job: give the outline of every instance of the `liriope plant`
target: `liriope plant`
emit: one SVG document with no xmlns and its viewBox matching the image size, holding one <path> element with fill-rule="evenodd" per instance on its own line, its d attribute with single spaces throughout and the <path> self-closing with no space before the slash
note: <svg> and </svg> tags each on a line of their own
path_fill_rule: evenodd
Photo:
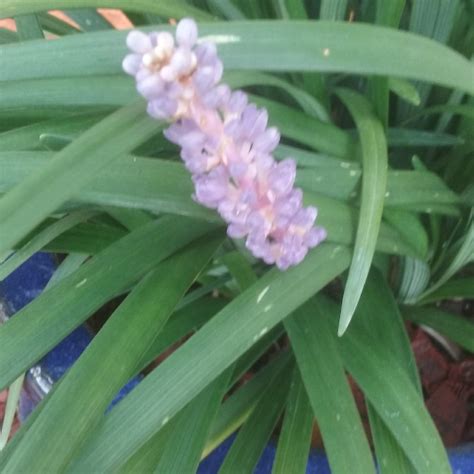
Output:
<svg viewBox="0 0 474 474">
<path fill-rule="evenodd" d="M 17 383 L 23 373 L 110 299 L 123 298 L 80 358 L 40 404 L 0 454 L 0 472 L 195 472 L 200 461 L 232 433 L 238 434 L 219 472 L 252 472 L 267 442 L 276 442 L 275 473 L 305 472 L 313 424 L 317 423 L 333 473 L 451 472 L 445 449 L 425 406 L 405 322 L 431 327 L 467 351 L 474 352 L 473 323 L 435 307 L 442 299 L 473 298 L 474 222 L 473 62 L 474 12 L 471 1 L 297 0 L 236 1 L 2 0 L 0 17 L 15 19 L 17 30 L 0 29 L 0 277 L 2 281 L 36 251 L 66 254 L 53 280 L 43 293 L 0 328 L 0 390 Z M 111 401 L 124 384 L 172 345 L 175 350 L 117 405 L 108 410 Z M 133 32 L 115 30 L 96 9 L 100 6 L 121 9 L 133 25 Z M 371 434 L 366 433 L 347 378 L 348 373 L 365 394 Z M 74 21 L 73 25 L 47 12 L 60 9 Z M 246 384 L 238 383 L 249 370 L 253 377 Z"/>
</svg>

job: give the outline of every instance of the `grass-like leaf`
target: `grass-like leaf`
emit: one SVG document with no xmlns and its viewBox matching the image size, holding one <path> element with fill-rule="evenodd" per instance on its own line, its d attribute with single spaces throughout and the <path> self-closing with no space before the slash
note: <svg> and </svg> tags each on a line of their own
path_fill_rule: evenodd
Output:
<svg viewBox="0 0 474 474">
<path fill-rule="evenodd" d="M 463 278 L 458 278 L 449 281 L 434 291 L 429 293 L 420 303 L 425 303 L 439 301 L 445 299 L 474 299 L 474 277 L 467 277 Z"/>
<path fill-rule="evenodd" d="M 401 323 L 394 299 L 389 290 L 377 274 L 372 274 L 368 281 L 358 309 L 357 315 L 344 338 L 338 340 L 339 349 L 344 361 L 344 365 L 354 378 L 366 397 L 418 472 L 431 472 L 435 469 L 442 474 L 451 472 L 445 451 L 438 433 L 425 407 L 412 353 L 409 347 L 408 339 Z M 325 314 L 335 331 L 336 327 L 335 318 L 340 308 L 326 300 L 325 305 Z M 376 313 L 373 308 L 378 308 Z"/>
<path fill-rule="evenodd" d="M 4 388 L 17 376 L 30 366 L 108 300 L 126 290 L 159 262 L 177 250 L 210 230 L 208 225 L 185 219 L 164 218 L 140 228 L 126 236 L 81 266 L 78 270 L 38 297 L 4 325 L 0 326 L 0 387 Z M 100 283 L 101 292 L 95 291 Z"/>
<path fill-rule="evenodd" d="M 322 0 L 320 10 L 320 20 L 344 20 L 348 2 L 347 0 Z"/>
<path fill-rule="evenodd" d="M 362 164 L 363 171 L 360 213 L 354 249 L 353 259 L 351 264 L 343 298 L 338 334 L 342 335 L 349 325 L 361 294 L 370 268 L 375 248 L 383 210 L 383 202 L 386 190 L 387 170 L 387 146 L 384 132 L 381 124 L 372 113 L 369 103 L 361 96 L 348 90 L 339 90 L 338 95 L 351 112 L 358 129 L 361 146 Z"/>
<path fill-rule="evenodd" d="M 275 379 L 288 364 L 291 355 L 286 352 L 282 352 L 278 356 L 252 377 L 252 379 L 246 383 L 228 398 L 222 405 L 214 420 L 206 446 L 203 452 L 203 458 L 206 456 L 244 423 L 253 411 L 270 383 Z"/>
<path fill-rule="evenodd" d="M 474 354 L 474 324 L 465 318 L 436 308 L 426 307 L 414 307 L 408 306 L 403 308 L 403 314 L 406 319 L 420 325 L 425 325 L 432 328 L 437 331 L 446 336 L 470 352 Z"/>
<path fill-rule="evenodd" d="M 20 42 L 21 41 L 39 39 L 44 39 L 44 34 L 42 30 L 40 22 L 38 18 L 35 14 L 27 14 L 25 15 L 20 15 L 15 17 L 15 22 Z"/>
<path fill-rule="evenodd" d="M 179 254 L 163 262 L 140 282 L 115 312 L 64 379 L 38 419 L 17 448 L 5 468 L 7 472 L 27 470 L 33 459 L 37 470 L 59 471 L 66 467 L 73 455 L 98 423 L 107 406 L 117 392 L 133 374 L 134 369 L 157 334 L 161 330 L 174 307 L 222 241 L 221 236 L 211 239 L 206 238 L 201 244 L 191 246 Z M 45 437 L 54 442 L 55 450 L 45 450 L 43 444 Z M 78 399 L 78 389 L 84 394 Z M 74 432 L 70 432 L 70 426 L 75 426 Z"/>
<path fill-rule="evenodd" d="M 179 473 L 196 472 L 206 441 L 208 433 L 228 384 L 229 379 L 232 372 L 231 368 L 222 374 L 202 392 L 186 407 L 177 416 L 175 427 L 167 439 L 166 446 L 156 467 L 155 474 L 173 472 Z"/>
<path fill-rule="evenodd" d="M 165 17 L 176 18 L 180 18 L 184 16 L 192 16 L 198 20 L 209 19 L 213 17 L 204 11 L 190 5 L 182 0 L 176 0 L 172 2 L 159 2 L 158 4 L 152 0 L 138 0 L 131 4 L 126 0 L 38 0 L 40 1 L 32 0 L 25 1 L 19 0 L 7 0 L 2 3 L 0 10 L 0 17 L 8 17 L 24 13 L 38 12 L 55 9 L 92 8 L 116 8 L 126 10 L 141 12 L 141 11 L 153 13 Z"/>
<path fill-rule="evenodd" d="M 262 453 L 273 431 L 284 408 L 288 395 L 289 386 L 288 380 L 291 376 L 291 370 L 293 366 L 292 360 L 275 379 L 269 384 L 255 408 L 240 430 L 237 436 L 225 458 L 223 463 L 219 471 L 220 474 L 232 474 L 238 472 L 252 472 L 255 468 Z"/>
<path fill-rule="evenodd" d="M 0 200 L 0 232 L 2 236 L 0 243 L 0 254 L 11 248 L 50 213 L 72 196 L 88 181 L 92 180 L 98 171 L 133 149 L 154 133 L 157 125 L 144 114 L 142 105 L 135 104 L 118 111 L 97 124 L 59 153 L 40 171 L 30 176 Z"/>
<path fill-rule="evenodd" d="M 372 458 L 368 441 L 365 435 L 360 417 L 346 377 L 341 357 L 338 350 L 334 334 L 324 314 L 325 309 L 314 301 L 310 301 L 284 322 L 288 332 L 306 390 L 315 416 L 320 429 L 331 468 L 336 474 L 350 472 L 363 474 L 374 473 L 375 469 Z"/>
<path fill-rule="evenodd" d="M 380 474 L 413 474 L 416 472 L 410 462 L 394 437 L 373 407 L 368 402 L 367 407 L 371 431 L 373 439 L 376 456 L 379 462 L 378 465 Z"/>
<path fill-rule="evenodd" d="M 17 268 L 36 252 L 39 251 L 51 241 L 69 229 L 97 214 L 95 211 L 82 210 L 68 215 L 57 221 L 38 233 L 21 248 L 18 250 L 5 261 L 0 264 L 0 282 L 4 279 L 13 271 Z"/>
<path fill-rule="evenodd" d="M 294 474 L 302 474 L 306 472 L 311 441 L 311 437 L 313 425 L 313 414 L 310 402 L 300 375 L 299 369 L 296 366 L 293 375 L 283 423 L 280 434 L 274 462 L 272 470 L 272 474 L 284 474 L 291 472 Z"/>
<path fill-rule="evenodd" d="M 124 400 L 106 417 L 106 421 L 90 442 L 75 466 L 75 471 L 85 471 L 91 467 L 101 470 L 115 465 L 125 459 L 155 433 L 178 411 L 282 319 L 347 267 L 349 256 L 348 248 L 323 243 L 308 255 L 300 265 L 283 273 L 275 270 L 268 273 L 229 304 L 178 350 L 156 369 Z M 157 389 L 162 396 L 156 398 Z"/>
<path fill-rule="evenodd" d="M 268 71 L 312 71 L 383 75 L 423 80 L 473 93 L 474 89 L 471 78 L 474 65 L 454 50 L 431 40 L 405 32 L 361 23 L 294 21 L 253 21 L 200 24 L 201 35 L 205 38 L 209 34 L 218 41 L 219 53 L 226 69 L 246 69 Z M 54 42 L 4 45 L 0 47 L 5 66 L 0 72 L 0 81 L 34 78 L 97 75 L 121 73 L 121 61 L 126 52 L 125 41 L 126 32 L 101 32 L 90 35 L 73 35 Z M 0 14 L 8 15 L 40 8 L 41 2 L 23 2 L 19 0 L 4 0 Z M 62 56 L 63 61 L 57 62 L 58 54 Z M 288 38 L 298 38 L 298 41 L 288 41 Z M 48 8 L 55 4 L 49 1 Z M 160 3 L 160 7 L 169 3 Z M 14 3 L 15 9 L 9 6 Z M 161 29 L 169 29 L 163 25 Z"/>
<path fill-rule="evenodd" d="M 106 206 L 120 206 L 146 209 L 155 213 L 164 212 L 202 218 L 208 221 L 215 221 L 219 219 L 215 213 L 198 205 L 191 199 L 192 185 L 189 175 L 182 164 L 156 159 L 151 160 L 130 156 L 121 160 L 105 172 L 101 173 L 77 195 L 77 202 Z M 343 166 L 336 162 L 336 166 L 328 166 L 298 171 L 297 182 L 306 192 L 305 197 L 308 203 L 319 207 L 319 223 L 326 227 L 331 241 L 347 244 L 352 243 L 355 230 L 353 223 L 355 210 L 345 203 L 332 199 L 328 199 L 324 195 L 346 199 L 357 189 L 358 179 L 360 172 L 356 164 L 352 165 L 342 162 Z M 386 206 L 410 209 L 415 206 L 435 211 L 444 204 L 455 205 L 459 203 L 459 197 L 444 184 L 442 180 L 433 173 L 417 171 L 394 171 L 388 173 L 387 191 L 385 195 Z M 3 172 L 0 176 L 0 192 L 8 190 L 44 165 L 51 156 L 49 153 L 10 152 L 4 154 L 0 153 L 0 162 Z M 383 251 L 399 254 L 411 253 L 399 238 L 398 232 L 395 234 L 382 222 L 377 249 Z M 424 259 L 424 253 L 415 252 L 410 255 Z M 101 243 L 98 234 L 96 243 Z M 419 249 L 419 245 L 415 243 L 414 248 Z M 313 191 L 319 195 L 312 195 Z"/>
</svg>

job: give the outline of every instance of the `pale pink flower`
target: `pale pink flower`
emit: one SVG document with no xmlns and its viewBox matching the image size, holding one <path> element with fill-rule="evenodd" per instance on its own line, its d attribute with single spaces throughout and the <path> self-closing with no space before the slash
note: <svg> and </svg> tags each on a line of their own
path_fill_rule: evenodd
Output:
<svg viewBox="0 0 474 474">
<path fill-rule="evenodd" d="M 248 103 L 247 95 L 241 91 L 231 91 L 227 85 L 220 83 L 223 67 L 213 43 L 197 43 L 198 36 L 196 23 L 191 19 L 183 19 L 178 23 L 175 36 L 165 32 L 147 34 L 137 31 L 129 32 L 127 44 L 132 53 L 126 56 L 123 62 L 124 71 L 135 77 L 137 90 L 148 102 L 147 112 L 155 118 L 173 122 L 164 133 L 167 139 L 181 147 L 181 157 L 192 176 L 195 187 L 194 199 L 204 206 L 215 209 L 228 224 L 227 234 L 233 238 L 245 238 L 247 248 L 257 257 L 269 264 L 275 264 L 283 270 L 302 261 L 310 248 L 314 247 L 326 238 L 326 230 L 314 225 L 318 211 L 313 207 L 302 207 L 302 190 L 294 187 L 296 164 L 291 158 L 277 163 L 271 154 L 281 140 L 277 128 L 269 127 L 267 110 Z"/>
</svg>

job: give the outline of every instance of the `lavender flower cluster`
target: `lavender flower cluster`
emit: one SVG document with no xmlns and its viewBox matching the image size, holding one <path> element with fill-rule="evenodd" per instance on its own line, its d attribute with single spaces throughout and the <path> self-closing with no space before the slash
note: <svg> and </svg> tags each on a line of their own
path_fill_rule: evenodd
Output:
<svg viewBox="0 0 474 474">
<path fill-rule="evenodd" d="M 317 215 L 316 207 L 302 207 L 302 191 L 294 187 L 296 164 L 291 158 L 277 163 L 272 156 L 281 136 L 276 128 L 267 126 L 268 112 L 249 103 L 246 94 L 241 91 L 231 91 L 227 85 L 220 84 L 223 68 L 214 44 L 209 42 L 197 43 L 198 33 L 196 23 L 191 19 L 183 19 L 177 25 L 175 38 L 168 32 L 145 34 L 138 31 L 129 32 L 127 44 L 132 53 L 126 56 L 123 62 L 124 71 L 135 77 L 137 90 L 147 101 L 147 111 L 152 117 L 173 122 L 165 132 L 167 139 L 181 147 L 181 156 L 192 177 L 195 187 L 194 200 L 209 208 L 216 209 L 228 225 L 227 234 L 233 238 L 246 238 L 246 247 L 257 257 L 269 264 L 275 264 L 283 270 L 302 261 L 309 249 L 319 244 L 326 236 L 325 229 L 313 225 Z"/>
</svg>

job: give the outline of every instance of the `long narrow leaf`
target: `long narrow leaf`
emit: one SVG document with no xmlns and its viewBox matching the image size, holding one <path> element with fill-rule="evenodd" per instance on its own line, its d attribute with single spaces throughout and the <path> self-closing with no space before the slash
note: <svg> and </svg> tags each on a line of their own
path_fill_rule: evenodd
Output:
<svg viewBox="0 0 474 474">
<path fill-rule="evenodd" d="M 0 281 L 1 281 L 36 252 L 40 250 L 50 242 L 67 230 L 75 226 L 79 223 L 85 221 L 94 215 L 95 211 L 78 211 L 78 212 L 70 214 L 54 223 L 50 226 L 41 231 L 5 261 L 0 264 Z"/>
<path fill-rule="evenodd" d="M 311 441 L 311 437 L 313 424 L 313 414 L 310 402 L 301 378 L 299 370 L 296 366 L 294 371 L 287 405 L 284 419 L 279 439 L 275 458 L 272 470 L 272 474 L 284 474 L 291 472 L 294 474 L 302 474 L 306 472 Z"/>
<path fill-rule="evenodd" d="M 53 347 L 104 303 L 126 289 L 154 267 L 158 262 L 196 238 L 211 230 L 208 225 L 185 219 L 163 218 L 139 229 L 123 238 L 93 258 L 57 285 L 39 296 L 4 325 L 0 326 L 0 387 L 4 388 L 17 376 Z M 100 293 L 95 289 L 100 284 Z"/>
<path fill-rule="evenodd" d="M 362 163 L 363 167 L 361 205 L 353 257 L 345 289 L 342 305 L 338 334 L 342 335 L 349 325 L 361 294 L 370 268 L 375 248 L 383 210 L 383 202 L 386 190 L 387 170 L 387 146 L 383 129 L 380 123 L 374 116 L 369 105 L 362 96 L 348 90 L 339 90 L 338 95 L 349 109 L 357 126 L 361 144 Z"/>
<path fill-rule="evenodd" d="M 204 24 L 199 27 L 204 39 L 208 34 L 218 42 L 219 52 L 226 69 L 247 69 L 267 71 L 317 71 L 383 75 L 423 80 L 473 93 L 472 74 L 474 65 L 458 53 L 434 41 L 413 34 L 361 23 L 294 21 L 253 21 Z M 125 41 L 126 32 L 102 32 L 89 35 L 74 35 L 52 42 L 4 45 L 0 47 L 4 66 L 0 71 L 0 81 L 40 77 L 59 77 L 121 73 L 121 61 L 126 52 Z M 25 3 L 21 0 L 4 0 L 0 14 L 10 15 L 41 8 L 41 2 L 34 1 Z M 53 2 L 47 0 L 47 8 L 52 8 Z M 160 2 L 158 8 L 172 4 Z M 298 41 L 288 41 L 288 38 L 298 38 Z M 59 53 L 63 61 L 56 61 Z M 159 29 L 168 30 L 164 25 Z M 84 0 L 81 6 L 87 6 Z M 149 4 L 158 5 L 149 0 Z"/>
<path fill-rule="evenodd" d="M 219 237 L 212 239 L 207 238 L 199 245 L 191 246 L 178 255 L 163 262 L 140 282 L 107 322 L 91 344 L 65 378 L 40 416 L 16 450 L 5 468 L 5 472 L 21 472 L 34 462 L 36 469 L 58 471 L 65 468 L 73 455 L 98 423 L 107 406 L 118 391 L 132 375 L 133 371 L 157 333 L 161 330 L 174 307 L 223 239 Z M 45 449 L 43 444 L 46 437 L 53 443 L 55 450 Z M 76 397 L 79 390 L 83 392 L 81 398 Z M 75 427 L 74 432 L 69 431 L 71 426 Z"/>
<path fill-rule="evenodd" d="M 144 115 L 142 104 L 138 105 L 134 104 L 113 114 L 88 131 L 55 156 L 41 171 L 30 176 L 0 200 L 0 232 L 2 236 L 0 243 L 0 253 L 8 250 L 61 204 L 71 197 L 88 181 L 92 180 L 97 172 L 108 164 L 119 158 L 151 136 L 156 128 L 155 123 Z"/>
<path fill-rule="evenodd" d="M 288 395 L 289 385 L 288 381 L 291 376 L 291 369 L 294 364 L 289 364 L 269 385 L 252 413 L 239 432 L 224 460 L 223 464 L 219 470 L 219 474 L 249 473 L 253 471 L 274 429 L 283 410 Z"/>
<path fill-rule="evenodd" d="M 212 425 L 210 435 L 203 453 L 203 458 L 209 454 L 242 425 L 246 421 L 265 392 L 269 385 L 288 364 L 290 356 L 287 352 L 283 352 L 256 374 L 246 383 L 228 398 L 222 405 Z"/>
<path fill-rule="evenodd" d="M 320 10 L 320 20 L 344 20 L 347 7 L 347 0 L 322 0 Z"/>
<path fill-rule="evenodd" d="M 434 469 L 441 473 L 450 472 L 448 460 L 439 435 L 424 405 L 413 357 L 410 350 L 407 337 L 399 320 L 395 303 L 387 288 L 383 289 L 381 279 L 374 274 L 369 280 L 353 323 L 344 338 L 338 339 L 338 344 L 345 366 L 354 378 L 377 413 L 394 437 L 418 472 L 431 473 Z M 339 308 L 333 302 L 317 297 L 324 306 L 324 315 L 335 332 L 337 323 L 336 318 Z M 373 308 L 380 308 L 376 313 Z"/>
<path fill-rule="evenodd" d="M 374 473 L 375 469 L 368 442 L 344 370 L 334 335 L 323 314 L 324 309 L 312 300 L 295 312 L 285 323 L 309 399 L 323 438 L 330 465 L 335 474 L 350 472 L 364 474 Z"/>
<path fill-rule="evenodd" d="M 173 431 L 169 436 L 166 447 L 163 452 L 160 461 L 155 470 L 157 474 L 171 472 L 181 473 L 196 472 L 206 441 L 208 433 L 228 384 L 232 369 L 228 369 L 222 374 L 201 393 L 180 413 Z"/>
<path fill-rule="evenodd" d="M 106 417 L 106 421 L 88 445 L 75 467 L 75 471 L 83 471 L 91 468 L 101 470 L 115 465 L 125 459 L 164 425 L 174 414 L 287 315 L 348 266 L 349 251 L 344 247 L 322 244 L 316 249 L 298 266 L 283 273 L 273 270 L 262 278 L 229 304 L 184 345 L 162 364 Z M 155 397 L 158 390 L 161 394 L 160 398 Z"/>
<path fill-rule="evenodd" d="M 466 349 L 468 351 L 474 353 L 474 324 L 467 319 L 457 315 L 436 308 L 426 307 L 405 307 L 403 310 L 404 317 L 408 320 L 420 325 L 425 325 L 439 332 Z"/>
<path fill-rule="evenodd" d="M 380 474 L 414 474 L 416 472 L 396 440 L 383 421 L 369 402 L 367 408 L 371 431 L 375 449 L 376 456 L 379 462 L 378 464 Z"/>
<path fill-rule="evenodd" d="M 211 19 L 209 14 L 180 0 L 176 0 L 172 2 L 159 2 L 158 4 L 152 0 L 137 0 L 132 4 L 126 0 L 30 0 L 26 1 L 20 0 L 5 0 L 0 9 L 0 17 L 8 17 L 24 13 L 39 12 L 54 9 L 85 8 L 90 7 L 115 8 L 140 12 L 141 11 L 150 12 L 161 16 L 173 18 L 191 15 L 199 20 L 206 19 Z"/>
</svg>

